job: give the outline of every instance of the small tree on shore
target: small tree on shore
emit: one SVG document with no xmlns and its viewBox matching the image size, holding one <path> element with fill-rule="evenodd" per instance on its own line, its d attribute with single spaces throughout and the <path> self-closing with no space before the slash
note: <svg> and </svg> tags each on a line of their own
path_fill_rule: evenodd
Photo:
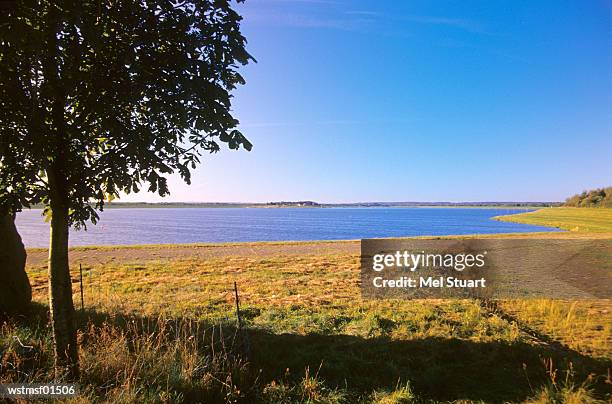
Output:
<svg viewBox="0 0 612 404">
<path fill-rule="evenodd" d="M 56 372 L 74 378 L 78 376 L 78 358 L 68 254 L 69 227 L 83 227 L 89 220 L 95 224 L 106 200 L 125 192 L 138 192 L 142 185 L 162 196 L 168 194 L 166 175 L 176 172 L 189 184 L 191 169 L 195 168 L 204 152 L 216 152 L 224 142 L 232 149 L 244 148 L 250 151 L 251 145 L 236 127 L 238 122 L 231 114 L 231 91 L 244 81 L 237 69 L 252 59 L 245 49 L 246 41 L 240 31 L 240 18 L 228 0 L 201 0 L 75 1 L 26 0 L 0 3 L 0 206 L 12 213 L 41 202 L 50 218 L 49 277 L 49 297 L 55 349 Z"/>
</svg>

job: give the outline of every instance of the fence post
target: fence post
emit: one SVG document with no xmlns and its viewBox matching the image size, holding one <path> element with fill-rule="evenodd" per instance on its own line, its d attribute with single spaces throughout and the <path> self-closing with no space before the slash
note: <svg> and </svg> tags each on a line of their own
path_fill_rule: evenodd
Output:
<svg viewBox="0 0 612 404">
<path fill-rule="evenodd" d="M 79 264 L 80 274 L 80 285 L 81 303 L 81 311 L 84 311 L 84 299 L 83 280 L 83 275 L 82 264 Z"/>
<path fill-rule="evenodd" d="M 236 308 L 238 323 L 239 329 L 243 328 L 242 327 L 242 321 L 240 313 L 239 300 L 239 298 L 237 286 L 237 282 L 235 280 L 234 283 L 235 296 L 236 304 Z"/>
</svg>

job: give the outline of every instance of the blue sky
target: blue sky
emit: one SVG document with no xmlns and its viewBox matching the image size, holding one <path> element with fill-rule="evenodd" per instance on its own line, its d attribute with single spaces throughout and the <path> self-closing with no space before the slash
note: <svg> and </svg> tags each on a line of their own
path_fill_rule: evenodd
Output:
<svg viewBox="0 0 612 404">
<path fill-rule="evenodd" d="M 192 186 L 183 185 L 177 177 L 170 180 L 172 194 L 164 201 L 233 201 L 314 200 L 324 202 L 384 201 L 517 201 L 560 200 L 583 189 L 612 185 L 612 1 L 447 1 L 251 0 L 236 7 L 244 17 L 243 31 L 249 41 L 248 48 L 258 62 L 243 69 L 247 84 L 235 92 L 234 111 L 246 136 L 254 143 L 253 151 L 225 151 L 207 157 L 195 172 Z M 121 201 L 161 201 L 149 193 L 129 195 Z"/>
</svg>

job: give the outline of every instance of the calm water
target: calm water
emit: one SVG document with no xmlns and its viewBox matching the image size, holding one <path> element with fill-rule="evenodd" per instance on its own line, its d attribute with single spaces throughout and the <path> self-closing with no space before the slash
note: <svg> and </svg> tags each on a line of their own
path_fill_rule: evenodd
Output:
<svg viewBox="0 0 612 404">
<path fill-rule="evenodd" d="M 260 209 L 256 208 L 162 208 L 146 209 L 122 208 L 104 210 L 98 225 L 88 225 L 88 231 L 71 231 L 70 241 L 72 245 L 150 244 L 175 243 L 259 241 L 298 240 L 328 240 L 429 235 L 444 235 L 547 231 L 554 230 L 544 227 L 494 221 L 489 218 L 494 216 L 519 212 L 519 210 L 503 209 L 453 208 L 323 208 L 319 209 L 281 208 Z M 17 215 L 17 227 L 27 247 L 48 247 L 49 228 L 41 216 L 41 210 L 28 210 Z"/>
</svg>

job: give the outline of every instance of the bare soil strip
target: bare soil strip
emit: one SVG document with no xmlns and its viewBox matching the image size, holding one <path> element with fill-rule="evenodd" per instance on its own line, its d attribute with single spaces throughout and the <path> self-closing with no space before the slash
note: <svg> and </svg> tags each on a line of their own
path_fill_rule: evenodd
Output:
<svg viewBox="0 0 612 404">
<path fill-rule="evenodd" d="M 332 242 L 299 242 L 277 243 L 252 243 L 218 244 L 168 245 L 83 247 L 72 248 L 70 252 L 70 259 L 71 265 L 83 263 L 103 265 L 109 263 L 120 264 L 125 263 L 179 260 L 204 260 L 225 257 L 258 257 L 284 255 L 319 255 L 348 253 L 349 254 L 359 254 L 360 250 L 359 241 L 334 241 Z M 43 249 L 28 250 L 27 267 L 40 267 L 47 265 L 48 251 Z"/>
<path fill-rule="evenodd" d="M 117 246 L 74 247 L 70 249 L 70 257 L 71 265 L 86 262 L 98 264 L 112 263 L 127 263 L 189 259 L 202 260 L 221 257 L 238 256 L 302 255 L 351 254 L 360 254 L 360 240 L 343 240 L 338 241 L 269 242 L 239 243 L 198 244 L 176 244 Z M 435 237 L 429 236 L 421 237 L 434 239 L 449 238 L 496 238 L 537 239 L 612 239 L 612 233 L 543 232 L 537 233 L 470 235 Z M 48 251 L 44 249 L 28 249 L 27 267 L 34 267 L 46 266 Z"/>
</svg>

